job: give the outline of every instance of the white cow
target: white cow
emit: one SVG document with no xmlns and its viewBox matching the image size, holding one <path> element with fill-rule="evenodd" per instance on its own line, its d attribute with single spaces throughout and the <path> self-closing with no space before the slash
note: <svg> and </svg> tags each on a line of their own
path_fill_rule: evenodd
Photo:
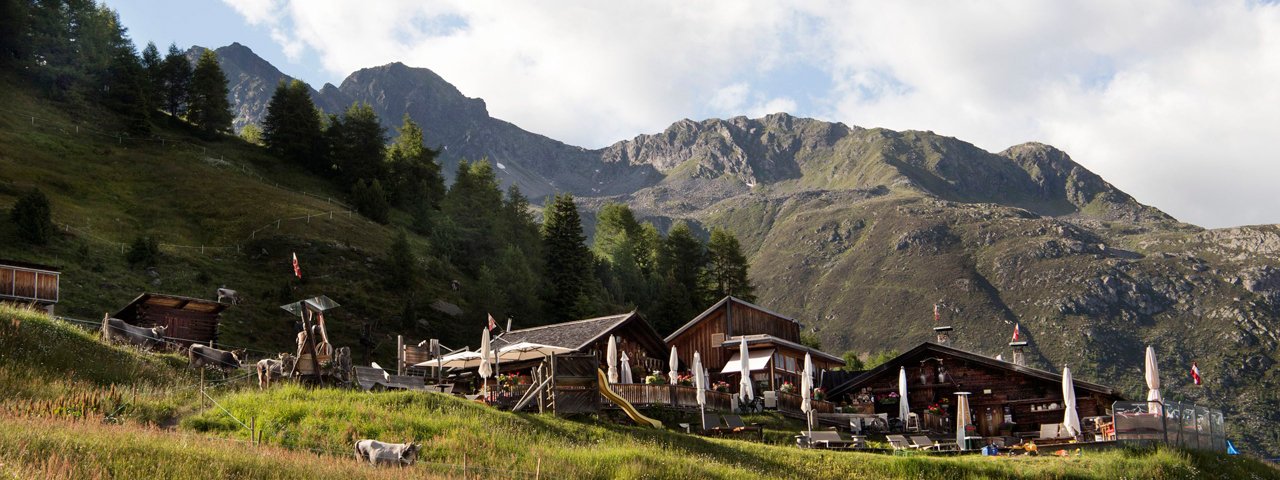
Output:
<svg viewBox="0 0 1280 480">
<path fill-rule="evenodd" d="M 224 287 L 216 289 L 217 299 L 218 303 L 222 303 L 224 298 L 229 299 L 232 305 L 236 305 L 241 301 L 237 291 Z"/>
<path fill-rule="evenodd" d="M 381 464 L 401 466 L 408 466 L 413 464 L 421 447 L 419 443 L 397 444 L 380 442 L 375 440 L 365 439 L 355 443 L 355 455 L 361 461 L 368 461 L 372 465 L 376 466 Z"/>
</svg>

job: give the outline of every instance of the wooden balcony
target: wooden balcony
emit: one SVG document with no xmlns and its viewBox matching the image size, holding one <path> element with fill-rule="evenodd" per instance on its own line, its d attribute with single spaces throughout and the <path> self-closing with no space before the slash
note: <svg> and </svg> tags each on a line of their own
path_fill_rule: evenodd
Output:
<svg viewBox="0 0 1280 480">
<path fill-rule="evenodd" d="M 630 403 L 639 408 L 650 407 L 669 407 L 687 409 L 698 409 L 697 397 L 696 387 L 661 385 L 629 384 L 612 384 L 611 388 Z M 711 410 L 727 411 L 731 410 L 733 393 L 706 391 L 706 407 Z M 801 415 L 801 397 L 797 395 L 779 393 L 778 410 L 785 414 Z M 816 400 L 812 402 L 816 413 L 831 413 L 835 411 L 834 404 L 824 401 Z"/>
</svg>

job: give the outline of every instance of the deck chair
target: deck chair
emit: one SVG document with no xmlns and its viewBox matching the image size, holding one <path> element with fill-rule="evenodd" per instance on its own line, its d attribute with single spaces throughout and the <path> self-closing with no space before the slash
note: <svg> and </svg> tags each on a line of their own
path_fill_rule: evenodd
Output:
<svg viewBox="0 0 1280 480">
<path fill-rule="evenodd" d="M 902 451 L 912 450 L 913 448 L 911 444 L 904 435 L 887 435 L 886 438 L 895 452 Z"/>
<path fill-rule="evenodd" d="M 389 375 L 389 387 L 410 390 L 427 390 L 424 382 L 425 378 L 424 377 L 409 375 Z"/>
<path fill-rule="evenodd" d="M 816 448 L 839 449 L 864 448 L 865 444 L 856 439 L 854 440 L 847 440 L 843 439 L 837 430 L 815 430 L 809 437 L 809 441 L 810 445 Z"/>
<path fill-rule="evenodd" d="M 923 450 L 940 450 L 941 446 L 935 441 L 924 435 L 909 436 L 912 448 Z"/>
<path fill-rule="evenodd" d="M 753 432 L 758 432 L 758 436 L 761 442 L 764 438 L 764 429 L 762 424 L 757 423 L 753 423 L 749 425 L 744 422 L 740 416 L 736 415 L 724 415 L 723 418 L 726 426 L 732 433 Z"/>
<path fill-rule="evenodd" d="M 356 383 L 362 390 L 367 391 L 388 387 L 387 382 L 387 376 L 385 371 L 379 368 L 358 366 L 352 366 L 356 379 Z"/>
<path fill-rule="evenodd" d="M 732 432 L 731 430 L 724 427 L 720 419 L 717 415 L 707 412 L 703 412 L 702 417 L 702 424 L 703 426 L 700 432 L 705 435 L 721 435 Z"/>
</svg>

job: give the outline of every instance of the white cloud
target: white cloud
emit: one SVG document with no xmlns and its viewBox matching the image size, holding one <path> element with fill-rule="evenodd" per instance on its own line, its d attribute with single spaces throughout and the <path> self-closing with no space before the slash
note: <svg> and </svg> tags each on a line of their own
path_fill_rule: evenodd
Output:
<svg viewBox="0 0 1280 480">
<path fill-rule="evenodd" d="M 1280 5 L 1250 2 L 1023 2 L 831 2 L 791 4 L 766 1 L 680 2 L 502 2 L 392 0 L 375 2 L 226 0 L 252 24 L 267 26 L 289 56 L 312 50 L 334 75 L 394 61 L 431 68 L 469 95 L 484 98 L 494 116 L 571 143 L 594 147 L 645 132 L 659 131 L 676 119 L 789 112 L 865 126 L 928 130 L 965 139 L 991 151 L 1033 140 L 1055 144 L 1120 188 L 1182 219 L 1209 226 L 1280 221 L 1270 180 L 1280 176 L 1271 146 L 1280 130 Z M 808 67 L 805 76 L 826 76 L 816 83 L 787 77 L 798 64 Z"/>
</svg>

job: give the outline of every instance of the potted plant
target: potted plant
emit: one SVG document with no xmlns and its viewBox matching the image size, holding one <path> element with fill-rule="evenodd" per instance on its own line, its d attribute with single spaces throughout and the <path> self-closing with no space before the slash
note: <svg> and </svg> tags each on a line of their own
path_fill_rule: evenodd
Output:
<svg viewBox="0 0 1280 480">
<path fill-rule="evenodd" d="M 677 376 L 677 384 L 681 386 L 694 386 L 694 377 L 690 374 L 681 374 Z"/>
<path fill-rule="evenodd" d="M 825 390 L 819 386 L 812 391 L 813 399 L 816 400 L 821 401 L 825 400 Z"/>
<path fill-rule="evenodd" d="M 897 392 L 890 392 L 889 394 L 881 398 L 881 403 L 886 405 L 897 404 L 899 400 L 899 396 Z"/>
<path fill-rule="evenodd" d="M 791 394 L 795 393 L 796 389 L 795 385 L 788 381 L 783 383 L 779 389 L 781 393 Z"/>
<path fill-rule="evenodd" d="M 712 384 L 712 390 L 717 392 L 728 393 L 730 387 L 728 383 L 724 381 L 719 381 Z"/>
<path fill-rule="evenodd" d="M 644 378 L 644 383 L 647 385 L 660 385 L 668 383 L 667 379 L 661 372 L 657 371 L 653 371 L 652 373 Z"/>
<path fill-rule="evenodd" d="M 928 406 L 926 410 L 928 413 L 941 416 L 943 412 L 941 405 L 939 403 L 935 403 L 929 406 Z"/>
</svg>

